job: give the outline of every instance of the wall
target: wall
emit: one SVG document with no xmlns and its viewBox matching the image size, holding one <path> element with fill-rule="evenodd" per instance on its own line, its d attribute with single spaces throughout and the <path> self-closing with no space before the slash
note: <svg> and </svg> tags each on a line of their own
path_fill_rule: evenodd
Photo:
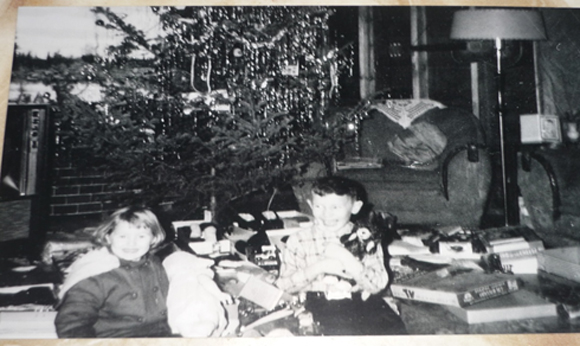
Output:
<svg viewBox="0 0 580 346">
<path fill-rule="evenodd" d="M 114 202 L 115 194 L 121 192 L 110 185 L 102 175 L 92 172 L 83 172 L 71 166 L 66 167 L 56 167 L 53 172 L 54 176 L 51 192 L 50 216 L 74 216 L 98 214 L 114 210 L 118 205 Z"/>
<path fill-rule="evenodd" d="M 546 41 L 538 42 L 538 72 L 539 76 L 542 113 L 562 116 L 567 113 L 580 111 L 580 66 L 578 62 L 580 58 L 580 27 L 578 23 L 579 10 L 543 9 L 542 12 L 544 16 L 548 38 Z"/>
</svg>

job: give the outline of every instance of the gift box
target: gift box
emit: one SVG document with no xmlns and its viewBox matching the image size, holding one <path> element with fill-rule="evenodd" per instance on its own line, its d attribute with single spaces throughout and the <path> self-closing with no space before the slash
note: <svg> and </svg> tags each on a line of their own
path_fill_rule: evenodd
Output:
<svg viewBox="0 0 580 346">
<path fill-rule="evenodd" d="M 274 309 L 284 298 L 285 292 L 274 285 L 275 277 L 270 273 L 252 263 L 245 261 L 238 261 L 222 260 L 215 269 L 216 272 L 218 285 L 226 292 L 237 298 L 243 298 L 255 304 L 268 311 Z"/>
<path fill-rule="evenodd" d="M 283 239 L 288 236 L 301 230 L 307 229 L 313 226 L 313 220 L 311 216 L 294 210 L 288 210 L 284 211 L 265 211 L 260 214 L 262 221 L 266 220 L 264 225 L 269 239 L 275 247 L 281 250 L 284 246 Z M 250 237 L 256 233 L 254 229 L 250 227 L 257 217 L 250 214 L 242 213 L 239 215 L 238 222 L 234 222 L 233 227 L 233 232 L 227 237 L 234 243 L 241 241 L 247 241 Z M 244 222 L 239 220 L 247 220 Z"/>
</svg>

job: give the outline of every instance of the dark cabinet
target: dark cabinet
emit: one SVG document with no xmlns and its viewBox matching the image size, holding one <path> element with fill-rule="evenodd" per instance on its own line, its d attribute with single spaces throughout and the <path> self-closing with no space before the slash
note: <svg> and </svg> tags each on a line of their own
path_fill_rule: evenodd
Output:
<svg viewBox="0 0 580 346">
<path fill-rule="evenodd" d="M 0 241 L 5 241 L 17 239 L 29 239 L 38 244 L 42 244 L 48 225 L 50 209 L 50 176 L 51 130 L 50 107 L 45 104 L 27 104 L 25 105 L 9 105 L 6 120 L 2 162 L 0 174 Z"/>
</svg>

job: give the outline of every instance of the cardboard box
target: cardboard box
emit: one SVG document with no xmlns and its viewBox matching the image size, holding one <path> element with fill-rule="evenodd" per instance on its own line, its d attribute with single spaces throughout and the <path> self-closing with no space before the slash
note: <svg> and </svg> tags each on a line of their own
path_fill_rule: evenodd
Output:
<svg viewBox="0 0 580 346">
<path fill-rule="evenodd" d="M 212 215 L 210 211 L 204 210 L 204 218 L 201 220 L 181 220 L 173 221 L 172 224 L 173 229 L 177 232 L 179 228 L 185 227 L 189 227 L 191 230 L 190 239 L 203 238 L 202 230 L 201 229 L 201 225 L 205 223 L 210 223 L 212 220 Z"/>
<path fill-rule="evenodd" d="M 269 236 L 278 236 L 289 235 L 302 229 L 312 227 L 313 223 L 313 219 L 312 216 L 293 210 L 289 210 L 285 211 L 265 211 L 261 213 L 264 221 L 279 221 L 276 223 L 272 222 L 272 225 L 277 224 L 279 227 L 272 228 L 266 227 L 266 230 Z M 238 214 L 241 219 L 250 223 L 255 220 L 253 215 L 245 213 Z M 234 223 L 234 228 L 244 229 L 248 230 L 249 228 L 239 224 Z"/>
<path fill-rule="evenodd" d="M 538 253 L 538 268 L 548 273 L 556 275 L 576 282 L 580 282 L 580 247 L 565 247 L 563 248 L 549 249 L 542 252 Z"/>
<path fill-rule="evenodd" d="M 256 265 L 246 261 L 236 261 L 224 260 L 215 268 L 216 274 L 216 278 L 222 289 L 234 297 L 246 299 L 269 311 L 275 308 L 284 295 L 284 291 L 274 285 L 275 276 Z"/>
<path fill-rule="evenodd" d="M 525 144 L 534 144 L 546 142 L 561 142 L 562 140 L 560 120 L 557 115 L 537 114 L 525 114 L 520 116 L 520 122 L 521 142 Z"/>
<path fill-rule="evenodd" d="M 463 307 L 475 304 L 516 291 L 520 288 L 520 283 L 513 275 L 501 274 L 488 274 L 478 271 L 470 271 L 465 268 L 446 267 L 441 269 L 391 284 L 391 292 L 394 297 L 409 300 L 461 307 Z"/>
<path fill-rule="evenodd" d="M 285 237 L 302 230 L 307 229 L 313 226 L 313 220 L 312 216 L 293 210 L 289 210 L 285 211 L 276 211 L 277 216 L 281 221 L 283 228 L 275 229 L 267 229 L 266 232 L 271 242 L 279 249 L 283 249 L 284 245 L 282 239 Z M 236 241 L 245 241 L 255 234 L 255 231 L 241 227 L 238 223 L 234 223 L 233 232 L 227 237 L 235 244 Z M 270 218 L 273 216 L 268 212 L 264 212 L 264 218 Z"/>
</svg>

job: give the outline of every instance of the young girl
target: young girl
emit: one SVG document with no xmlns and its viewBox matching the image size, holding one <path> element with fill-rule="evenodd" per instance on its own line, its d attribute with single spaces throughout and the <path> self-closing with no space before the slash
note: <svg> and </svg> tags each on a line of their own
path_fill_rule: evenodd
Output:
<svg viewBox="0 0 580 346">
<path fill-rule="evenodd" d="M 169 286 L 168 277 L 159 259 L 149 253 L 165 239 L 165 234 L 157 218 L 151 211 L 142 208 L 128 207 L 114 212 L 108 220 L 96 229 L 96 238 L 102 247 L 88 253 L 80 258 L 69 267 L 67 276 L 59 292 L 61 301 L 55 323 L 58 336 L 62 338 L 150 337 L 171 336 L 171 330 L 167 321 L 166 299 Z"/>
</svg>

